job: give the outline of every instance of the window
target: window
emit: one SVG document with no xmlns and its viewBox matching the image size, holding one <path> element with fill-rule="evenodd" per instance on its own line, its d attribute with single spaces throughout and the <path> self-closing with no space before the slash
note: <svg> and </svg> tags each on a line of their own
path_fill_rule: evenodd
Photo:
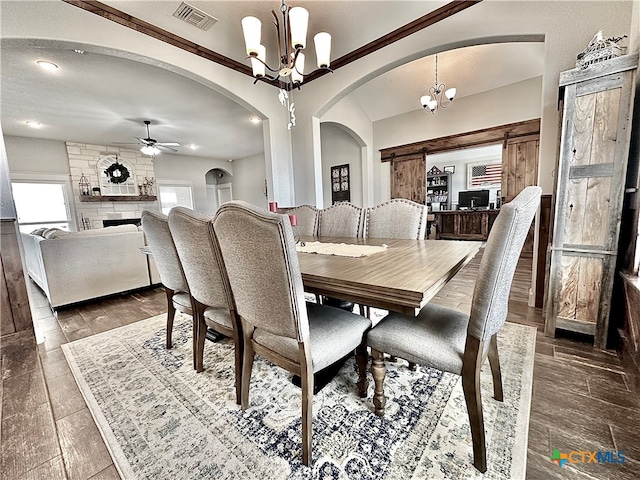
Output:
<svg viewBox="0 0 640 480">
<path fill-rule="evenodd" d="M 176 206 L 180 206 L 193 209 L 192 188 L 191 184 L 187 185 L 172 183 L 163 183 L 158 185 L 158 193 L 161 211 L 165 214 L 168 214 L 171 209 Z"/>
<path fill-rule="evenodd" d="M 133 166 L 129 163 L 121 159 L 116 155 L 109 155 L 101 157 L 97 165 L 97 173 L 100 180 L 101 195 L 139 195 L 139 190 L 136 184 L 136 179 Z M 115 177 L 121 180 L 112 181 L 107 173 L 111 167 L 112 170 L 116 165 L 118 167 L 114 169 Z M 122 176 L 122 172 L 126 172 L 126 178 Z"/>
<path fill-rule="evenodd" d="M 66 191 L 64 183 L 27 182 L 12 182 L 12 189 L 21 232 L 27 233 L 41 227 L 52 228 L 58 228 L 69 230 L 70 220 Z"/>
</svg>

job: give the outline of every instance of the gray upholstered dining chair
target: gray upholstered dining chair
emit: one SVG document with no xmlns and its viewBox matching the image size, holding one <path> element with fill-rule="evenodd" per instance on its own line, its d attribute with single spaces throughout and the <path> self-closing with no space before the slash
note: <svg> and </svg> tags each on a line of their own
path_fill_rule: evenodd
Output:
<svg viewBox="0 0 640 480">
<path fill-rule="evenodd" d="M 245 202 L 233 201 L 222 205 L 215 216 L 214 230 L 224 261 L 235 303 L 236 312 L 241 319 L 244 343 L 244 353 L 242 379 L 241 408 L 246 409 L 249 402 L 249 391 L 254 354 L 257 353 L 276 365 L 302 377 L 302 425 L 303 463 L 309 466 L 312 456 L 312 410 L 315 373 L 337 362 L 355 350 L 362 374 L 358 383 L 360 394 L 366 395 L 366 378 L 365 373 L 367 358 L 364 337 L 371 324 L 369 319 L 331 307 L 304 302 L 303 285 L 293 234 L 288 217 L 263 210 Z"/>
<path fill-rule="evenodd" d="M 348 202 L 342 202 L 318 211 L 318 236 L 343 237 L 350 237 L 354 238 L 363 236 L 363 232 L 366 210 L 356 206 Z M 323 296 L 322 303 L 340 308 L 347 311 L 352 311 L 354 306 L 353 302 L 341 299 Z"/>
<path fill-rule="evenodd" d="M 300 235 L 305 236 L 317 236 L 318 220 L 318 210 L 314 207 L 310 205 L 301 205 L 287 211 L 287 215 L 296 215 L 298 220 L 297 228 Z"/>
<path fill-rule="evenodd" d="M 425 239 L 427 209 L 425 205 L 414 202 L 410 200 L 397 198 L 367 209 L 366 216 L 366 221 L 365 236 L 375 238 L 420 239 Z"/>
<path fill-rule="evenodd" d="M 215 238 L 213 232 L 212 217 L 206 216 L 184 207 L 173 207 L 169 213 L 169 224 L 193 300 L 195 332 L 194 341 L 194 361 L 196 370 L 200 372 L 204 369 L 203 360 L 206 331 L 208 327 L 234 340 L 235 350 L 235 373 L 236 401 L 240 402 L 242 344 L 240 327 L 234 311 L 230 288 L 226 278 L 222 273 L 224 266 L 218 250 L 215 245 Z"/>
<path fill-rule="evenodd" d="M 491 230 L 481 262 L 474 290 L 470 315 L 448 308 L 428 303 L 415 318 L 393 313 L 386 317 L 367 334 L 367 343 L 371 348 L 373 359 L 371 369 L 375 383 L 374 403 L 376 414 L 383 416 L 386 400 L 383 387 L 386 370 L 382 351 L 398 356 L 412 362 L 461 375 L 472 434 L 474 465 L 481 473 L 486 471 L 486 449 L 480 385 L 480 370 L 488 356 L 493 378 L 494 398 L 501 402 L 503 398 L 501 374 L 497 346 L 497 333 L 505 323 L 508 310 L 508 298 L 515 269 L 526 237 L 540 201 L 541 187 L 532 186 L 526 188 L 511 202 L 503 206 Z"/>
<path fill-rule="evenodd" d="M 181 263 L 169 228 L 167 215 L 144 210 L 141 214 L 141 224 L 167 297 L 167 320 L 166 345 L 168 349 L 172 348 L 172 332 L 176 310 L 192 316 L 192 307 L 190 294 Z"/>
<path fill-rule="evenodd" d="M 318 213 L 318 236 L 345 237 L 361 237 L 363 232 L 364 217 L 367 211 L 350 203 L 346 202 L 342 202 L 320 210 Z"/>
</svg>

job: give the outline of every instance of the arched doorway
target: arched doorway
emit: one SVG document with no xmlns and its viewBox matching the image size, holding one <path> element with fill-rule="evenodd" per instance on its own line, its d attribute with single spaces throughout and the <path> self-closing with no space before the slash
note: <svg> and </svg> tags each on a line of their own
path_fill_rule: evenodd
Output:
<svg viewBox="0 0 640 480">
<path fill-rule="evenodd" d="M 232 184 L 232 175 L 228 172 L 219 168 L 211 169 L 205 174 L 205 178 L 207 194 L 207 201 L 210 211 L 214 212 L 224 203 L 233 199 Z"/>
</svg>

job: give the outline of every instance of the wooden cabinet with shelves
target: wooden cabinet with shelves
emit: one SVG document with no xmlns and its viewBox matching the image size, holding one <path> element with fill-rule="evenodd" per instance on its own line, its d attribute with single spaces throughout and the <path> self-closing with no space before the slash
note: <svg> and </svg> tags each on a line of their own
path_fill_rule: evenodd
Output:
<svg viewBox="0 0 640 480">
<path fill-rule="evenodd" d="M 561 73 L 560 86 L 564 91 L 563 118 L 555 202 L 556 206 L 547 297 L 545 335 L 554 336 L 557 328 L 593 335 L 596 348 L 606 348 L 621 217 L 631 125 L 634 79 L 638 58 L 636 54 L 622 56 L 595 64 L 583 69 L 579 68 Z"/>
<path fill-rule="evenodd" d="M 426 202 L 430 212 L 432 209 L 432 203 L 439 203 L 440 207 L 440 210 L 449 210 L 451 207 L 451 172 L 441 172 L 435 165 L 427 174 L 427 185 Z"/>
</svg>

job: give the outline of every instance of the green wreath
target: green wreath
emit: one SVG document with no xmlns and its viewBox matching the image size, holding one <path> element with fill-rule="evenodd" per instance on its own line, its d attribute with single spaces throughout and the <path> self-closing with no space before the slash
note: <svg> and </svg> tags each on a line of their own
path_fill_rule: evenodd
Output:
<svg viewBox="0 0 640 480">
<path fill-rule="evenodd" d="M 121 164 L 116 161 L 116 162 L 109 166 L 104 172 L 107 176 L 110 182 L 116 184 L 120 184 L 126 182 L 130 177 L 130 172 L 125 166 Z"/>
</svg>

